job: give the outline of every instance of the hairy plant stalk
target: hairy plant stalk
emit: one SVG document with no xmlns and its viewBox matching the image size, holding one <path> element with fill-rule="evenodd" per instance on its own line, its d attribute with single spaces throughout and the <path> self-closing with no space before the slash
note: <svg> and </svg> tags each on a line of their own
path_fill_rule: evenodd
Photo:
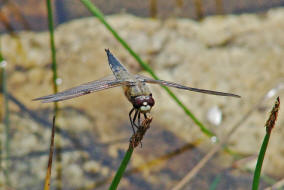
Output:
<svg viewBox="0 0 284 190">
<path fill-rule="evenodd" d="M 275 103 L 275 104 L 265 125 L 266 130 L 266 134 L 263 141 L 259 154 L 255 170 L 254 175 L 252 186 L 252 190 L 257 190 L 259 185 L 261 172 L 262 166 L 269 141 L 272 129 L 274 128 L 275 123 L 277 119 L 279 109 L 280 105 L 280 100 L 278 96 Z"/>
<path fill-rule="evenodd" d="M 132 136 L 129 143 L 129 147 L 118 169 L 115 176 L 112 181 L 111 186 L 110 184 L 109 190 L 116 190 L 121 179 L 124 173 L 131 158 L 132 154 L 134 150 L 141 142 L 146 132 L 150 127 L 150 123 L 152 122 L 152 118 L 150 116 L 143 121 L 141 126 L 138 129 Z"/>
</svg>

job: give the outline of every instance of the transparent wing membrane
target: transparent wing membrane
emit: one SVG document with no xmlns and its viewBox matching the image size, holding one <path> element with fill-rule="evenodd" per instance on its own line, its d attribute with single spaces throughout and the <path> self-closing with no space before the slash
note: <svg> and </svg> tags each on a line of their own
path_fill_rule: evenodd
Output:
<svg viewBox="0 0 284 190">
<path fill-rule="evenodd" d="M 227 96 L 240 98 L 240 96 L 235 94 L 222 92 L 215 91 L 202 89 L 189 87 L 185 86 L 172 82 L 161 80 L 157 80 L 147 77 L 140 75 L 135 75 L 137 79 L 143 82 L 147 83 L 158 84 L 164 86 L 172 87 L 180 89 L 192 91 L 202 93 L 214 95 L 223 96 Z"/>
<path fill-rule="evenodd" d="M 129 82 L 115 79 L 115 77 L 113 76 L 109 76 L 98 80 L 86 83 L 66 90 L 55 94 L 49 95 L 34 99 L 34 101 L 40 100 L 44 103 L 61 101 L 73 98 L 87 94 L 94 92 L 103 90 L 119 86 L 125 85 L 129 85 L 131 83 Z"/>
<path fill-rule="evenodd" d="M 240 96 L 235 94 L 215 91 L 195 88 L 185 86 L 172 82 L 161 80 L 157 80 L 147 77 L 140 75 L 134 75 L 130 74 L 127 70 L 114 56 L 107 48 L 106 51 L 108 58 L 109 65 L 114 75 L 113 75 L 97 80 L 80 85 L 55 94 L 49 95 L 34 99 L 36 101 L 38 100 L 45 103 L 50 102 L 54 102 L 61 101 L 74 98 L 80 96 L 88 94 L 94 92 L 125 85 L 128 86 L 139 86 L 140 82 L 145 83 L 159 84 L 159 85 L 172 87 L 180 89 L 192 91 L 202 93 L 215 95 L 222 96 L 227 96 L 240 98 Z M 143 91 L 141 85 L 138 92 Z"/>
</svg>

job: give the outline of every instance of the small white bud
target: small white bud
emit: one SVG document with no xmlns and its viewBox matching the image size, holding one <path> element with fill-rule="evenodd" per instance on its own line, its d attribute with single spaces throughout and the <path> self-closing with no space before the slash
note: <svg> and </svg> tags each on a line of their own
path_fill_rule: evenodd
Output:
<svg viewBox="0 0 284 190">
<path fill-rule="evenodd" d="M 7 62 L 4 60 L 0 62 L 0 66 L 1 68 L 5 68 L 7 66 Z"/>
<path fill-rule="evenodd" d="M 62 79 L 61 78 L 57 78 L 56 80 L 56 84 L 59 85 L 63 84 L 62 83 Z"/>
</svg>

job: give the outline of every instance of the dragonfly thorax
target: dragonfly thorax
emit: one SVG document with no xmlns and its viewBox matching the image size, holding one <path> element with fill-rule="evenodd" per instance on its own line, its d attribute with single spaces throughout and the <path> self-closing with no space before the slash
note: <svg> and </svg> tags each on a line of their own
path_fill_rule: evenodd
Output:
<svg viewBox="0 0 284 190">
<path fill-rule="evenodd" d="M 132 103 L 134 108 L 139 110 L 140 112 L 145 113 L 149 112 L 151 109 L 153 105 L 154 107 L 155 102 L 152 96 L 152 94 L 148 95 L 150 96 L 143 96 L 145 95 L 138 96 L 131 98 L 131 103 Z"/>
</svg>

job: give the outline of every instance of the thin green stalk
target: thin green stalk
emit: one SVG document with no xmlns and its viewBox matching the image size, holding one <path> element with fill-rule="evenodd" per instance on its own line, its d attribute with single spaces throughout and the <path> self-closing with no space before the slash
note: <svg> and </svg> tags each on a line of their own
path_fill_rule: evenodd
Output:
<svg viewBox="0 0 284 190">
<path fill-rule="evenodd" d="M 267 148 L 272 130 L 274 126 L 277 119 L 279 109 L 280 105 L 280 100 L 278 96 L 275 103 L 275 104 L 272 110 L 269 118 L 266 123 L 265 128 L 266 126 L 266 134 L 263 141 L 259 154 L 255 170 L 254 175 L 252 187 L 252 190 L 258 190 L 258 186 L 259 186 L 261 172 L 262 166 Z"/>
<path fill-rule="evenodd" d="M 56 55 L 56 51 L 54 39 L 54 30 L 53 17 L 51 1 L 50 0 L 46 0 L 47 9 L 48 15 L 48 23 L 50 38 L 50 44 L 52 60 L 52 64 L 53 78 L 53 85 L 54 93 L 57 93 L 58 91 L 58 87 L 56 82 L 57 78 L 57 72 Z M 55 101 L 55 111 L 57 111 L 57 104 Z"/>
<path fill-rule="evenodd" d="M 211 184 L 209 188 L 209 190 L 215 190 L 217 187 L 221 179 L 221 174 L 218 174 L 215 178 L 214 180 Z"/>
<path fill-rule="evenodd" d="M 117 189 L 117 187 L 122 177 L 129 162 L 132 155 L 134 149 L 133 148 L 129 148 L 126 153 L 121 163 L 120 167 L 119 167 L 115 176 L 109 188 L 109 190 L 113 190 Z"/>
<path fill-rule="evenodd" d="M 9 169 L 10 165 L 10 124 L 9 107 L 8 100 L 7 87 L 7 83 L 6 64 L 7 64 L 2 55 L 1 50 L 1 46 L 0 47 L 0 61 L 1 73 L 2 79 L 1 77 L 2 83 L 2 91 L 4 98 L 4 114 L 5 136 L 5 142 L 2 144 L 4 144 L 5 158 L 6 166 L 4 170 L 5 177 L 6 179 L 7 185 L 10 185 Z M 0 45 L 1 45 L 1 41 L 0 40 Z"/>
<path fill-rule="evenodd" d="M 50 38 L 50 44 L 52 60 L 52 66 L 53 76 L 52 80 L 53 84 L 53 89 L 54 93 L 57 93 L 58 91 L 57 80 L 57 71 L 56 56 L 56 52 L 54 36 L 54 32 L 53 15 L 51 0 L 46 0 L 46 4 L 48 15 L 48 23 Z M 61 144 L 60 139 L 57 139 L 56 144 L 56 160 L 59 164 L 56 169 L 57 173 L 56 180 L 57 178 L 57 189 L 62 189 L 62 183 L 61 185 L 62 179 L 62 173 L 61 166 L 60 164 L 62 160 L 61 155 Z M 59 108 L 57 102 L 54 102 L 54 113 L 55 117 L 57 117 Z M 60 133 L 60 130 L 57 126 L 56 129 L 56 133 Z"/>
<path fill-rule="evenodd" d="M 150 125 L 152 121 L 152 117 L 148 116 L 150 117 L 144 119 L 142 123 L 132 136 L 130 139 L 129 146 L 129 147 L 118 169 L 114 178 L 113 179 L 109 189 L 112 190 L 118 189 L 117 188 L 117 187 L 123 175 L 130 160 L 132 154 L 134 150 L 137 146 L 141 145 L 144 136 L 146 132 L 150 127 Z"/>
<path fill-rule="evenodd" d="M 122 39 L 119 35 L 108 23 L 105 19 L 103 13 L 94 5 L 88 0 L 81 0 L 81 1 L 88 9 L 92 14 L 98 18 L 113 35 L 122 45 L 136 60 L 141 66 L 141 67 L 149 73 L 153 78 L 157 80 L 159 79 L 158 77 L 150 67 L 149 65 L 142 61 L 142 60 L 132 49 L 126 42 L 126 41 Z M 204 134 L 210 137 L 215 136 L 213 132 L 212 132 L 203 125 L 188 108 L 184 105 L 170 89 L 164 86 L 163 87 L 167 92 L 175 101 L 184 111 L 199 127 Z"/>
<path fill-rule="evenodd" d="M 269 143 L 270 135 L 270 133 L 266 133 L 265 137 L 262 144 L 259 154 L 257 164 L 255 169 L 253 183 L 252 190 L 257 190 L 259 185 L 260 178 L 262 166 L 264 158 L 268 143 Z"/>
<path fill-rule="evenodd" d="M 265 174 L 262 174 L 260 177 L 261 181 L 262 180 L 269 185 L 273 185 L 278 182 L 277 181 L 277 180 Z M 256 171 L 253 169 L 249 168 L 245 168 L 244 171 L 246 171 L 250 173 L 254 173 Z"/>
</svg>

